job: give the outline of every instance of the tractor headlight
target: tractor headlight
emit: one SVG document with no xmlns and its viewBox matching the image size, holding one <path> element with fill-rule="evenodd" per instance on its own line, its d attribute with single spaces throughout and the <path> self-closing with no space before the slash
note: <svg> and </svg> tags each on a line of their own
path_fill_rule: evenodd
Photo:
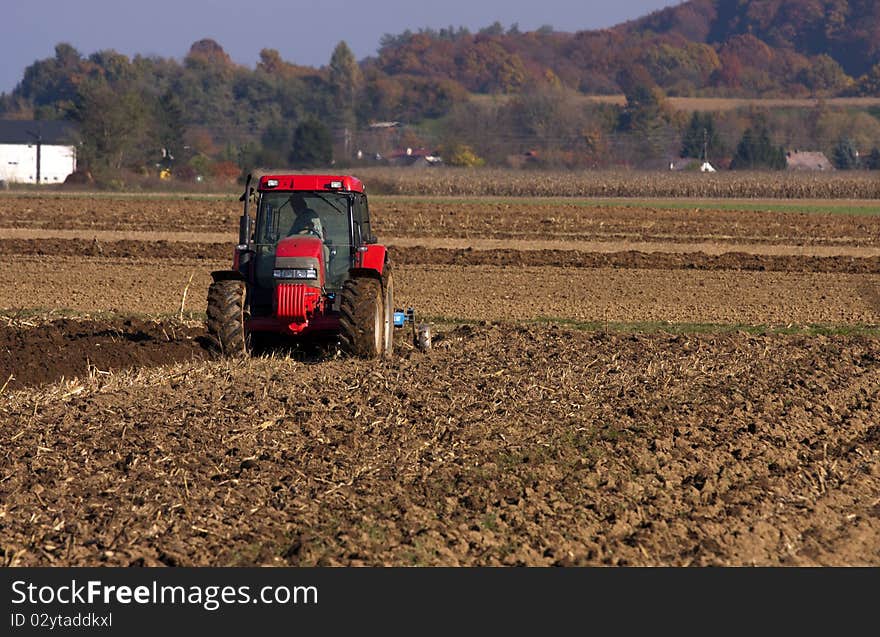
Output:
<svg viewBox="0 0 880 637">
<path fill-rule="evenodd" d="M 317 279 L 317 268 L 296 268 L 292 269 L 273 269 L 273 277 L 276 279 Z"/>
</svg>

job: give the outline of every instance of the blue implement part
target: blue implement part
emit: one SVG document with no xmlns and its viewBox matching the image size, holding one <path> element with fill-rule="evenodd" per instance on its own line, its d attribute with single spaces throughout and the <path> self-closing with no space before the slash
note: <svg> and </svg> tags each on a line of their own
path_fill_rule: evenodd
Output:
<svg viewBox="0 0 880 637">
<path fill-rule="evenodd" d="M 407 323 L 414 323 L 414 308 L 407 308 L 406 311 L 398 309 L 394 311 L 393 323 L 395 327 L 403 327 Z"/>
</svg>

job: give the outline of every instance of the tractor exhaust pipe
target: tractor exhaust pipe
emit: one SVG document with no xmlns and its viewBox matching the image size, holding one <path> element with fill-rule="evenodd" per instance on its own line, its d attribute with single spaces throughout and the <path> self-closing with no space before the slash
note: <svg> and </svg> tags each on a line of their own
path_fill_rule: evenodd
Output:
<svg viewBox="0 0 880 637">
<path fill-rule="evenodd" d="M 250 185 L 252 180 L 252 173 L 247 175 L 244 193 L 243 193 L 239 200 L 244 202 L 244 208 L 243 213 L 240 219 L 239 236 L 239 246 L 245 246 L 249 243 L 252 232 L 252 220 L 249 214 L 249 209 L 252 190 Z"/>
</svg>

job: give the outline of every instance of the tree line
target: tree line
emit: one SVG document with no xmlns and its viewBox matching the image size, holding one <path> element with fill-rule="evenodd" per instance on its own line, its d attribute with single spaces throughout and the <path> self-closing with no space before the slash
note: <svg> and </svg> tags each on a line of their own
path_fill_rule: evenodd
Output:
<svg viewBox="0 0 880 637">
<path fill-rule="evenodd" d="M 468 99 L 466 91 L 443 80 L 428 78 L 392 78 L 374 70 L 363 70 L 345 42 L 339 42 L 326 66 L 319 68 L 300 66 L 283 60 L 277 50 L 264 49 L 254 69 L 235 64 L 217 42 L 207 39 L 194 43 L 182 61 L 138 55 L 131 59 L 114 51 L 101 51 L 85 56 L 66 42 L 56 45 L 55 56 L 32 63 L 12 93 L 0 95 L 0 118 L 64 119 L 77 123 L 80 162 L 94 173 L 147 172 L 160 167 L 188 178 L 197 173 L 235 174 L 247 166 L 314 165 L 332 162 L 335 135 L 354 136 L 358 128 L 377 118 L 393 117 L 413 122 L 444 115 L 456 102 Z"/>
<path fill-rule="evenodd" d="M 452 165 L 507 165 L 575 168 L 664 167 L 677 156 L 709 161 L 719 167 L 783 169 L 786 149 L 822 150 L 841 168 L 877 168 L 880 140 L 880 111 L 831 109 L 821 100 L 814 109 L 739 110 L 722 113 L 685 113 L 669 107 L 669 85 L 676 62 L 645 66 L 643 57 L 619 67 L 610 51 L 594 50 L 580 70 L 585 73 L 605 58 L 608 67 L 603 86 L 626 95 L 623 106 L 587 100 L 553 69 L 558 58 L 543 53 L 547 65 L 519 62 L 504 42 L 552 42 L 555 56 L 565 42 L 594 38 L 557 34 L 550 26 L 528 33 L 496 24 L 473 34 L 461 27 L 383 37 L 379 56 L 358 62 L 345 42 L 338 43 L 327 65 L 315 69 L 284 61 L 278 51 L 264 48 L 254 69 L 235 64 L 217 42 L 207 39 L 194 43 L 183 60 L 141 56 L 129 57 L 110 50 L 85 56 L 68 44 L 57 44 L 54 57 L 33 62 L 12 94 L 0 96 L 0 117 L 65 119 L 77 122 L 80 163 L 96 175 L 163 173 L 187 180 L 205 174 L 233 180 L 252 167 L 304 167 L 382 161 L 396 148 L 426 148 Z M 390 125 L 386 128 L 370 127 L 379 121 Z"/>
</svg>

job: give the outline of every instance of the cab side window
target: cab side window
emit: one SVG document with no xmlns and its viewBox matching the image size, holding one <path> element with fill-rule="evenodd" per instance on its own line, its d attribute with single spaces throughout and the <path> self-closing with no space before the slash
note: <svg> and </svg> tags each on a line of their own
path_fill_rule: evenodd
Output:
<svg viewBox="0 0 880 637">
<path fill-rule="evenodd" d="M 366 243 L 372 237 L 372 233 L 366 195 L 358 194 L 355 198 L 353 207 L 356 227 L 360 229 L 358 234 L 358 230 L 356 230 L 356 240 L 361 244 Z"/>
<path fill-rule="evenodd" d="M 354 204 L 355 223 L 360 227 L 360 235 L 358 238 L 362 244 L 368 242 L 373 235 L 373 231 L 370 227 L 370 210 L 367 204 L 367 196 L 359 194 L 355 197 Z"/>
</svg>

